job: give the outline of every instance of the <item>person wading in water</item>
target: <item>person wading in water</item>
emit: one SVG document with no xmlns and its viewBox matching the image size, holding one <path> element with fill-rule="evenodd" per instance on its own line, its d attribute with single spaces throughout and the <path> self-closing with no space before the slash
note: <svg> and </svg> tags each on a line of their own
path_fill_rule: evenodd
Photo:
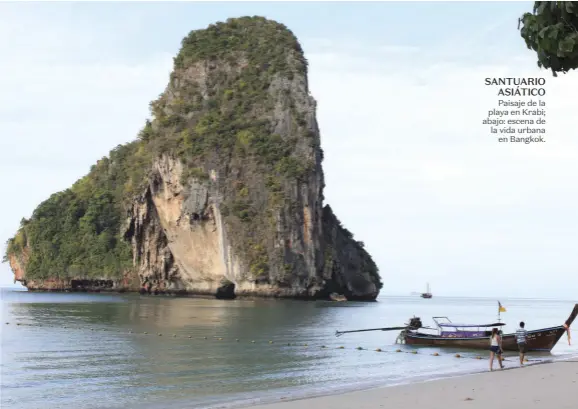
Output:
<svg viewBox="0 0 578 409">
<path fill-rule="evenodd" d="M 498 328 L 493 328 L 492 333 L 490 339 L 490 371 L 493 371 L 493 366 L 494 356 L 497 356 L 498 361 L 501 369 L 505 368 L 502 363 L 502 339 L 498 332 Z"/>
</svg>

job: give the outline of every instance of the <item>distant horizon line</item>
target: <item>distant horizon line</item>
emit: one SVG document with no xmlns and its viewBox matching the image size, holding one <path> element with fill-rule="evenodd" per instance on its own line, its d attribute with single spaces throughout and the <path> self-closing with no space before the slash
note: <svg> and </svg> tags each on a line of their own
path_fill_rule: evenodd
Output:
<svg viewBox="0 0 578 409">
<path fill-rule="evenodd" d="M 546 300 L 544 301 L 574 302 L 578 303 L 578 299 L 573 300 L 565 297 L 538 297 L 524 296 L 526 297 L 518 296 L 465 296 L 442 295 L 436 295 L 432 299 L 441 298 L 468 299 L 476 299 L 493 300 L 497 302 L 501 300 Z M 377 297 L 378 300 L 383 297 L 388 298 L 420 298 L 418 293 L 402 295 L 404 294 L 382 294 Z M 31 292 L 26 287 L 13 285 L 11 286 L 6 286 L 0 285 L 0 289 L 4 289 Z M 50 291 L 45 291 L 48 293 L 57 293 L 57 291 L 52 292 Z M 108 292 L 103 293 L 115 293 L 114 291 Z"/>
<path fill-rule="evenodd" d="M 499 296 L 491 295 L 493 296 L 474 296 L 452 295 L 436 295 L 431 299 L 440 298 L 448 298 L 471 299 L 489 299 L 497 301 L 502 300 L 538 300 L 561 301 L 569 301 L 578 303 L 578 298 L 573 300 L 566 297 L 568 296 L 555 297 L 557 296 L 547 297 L 523 296 L 507 296 L 503 295 Z M 400 297 L 409 298 L 411 297 L 420 298 L 419 294 L 421 293 L 411 294 L 407 295 L 399 294 L 381 294 L 376 298 L 385 297 Z"/>
</svg>

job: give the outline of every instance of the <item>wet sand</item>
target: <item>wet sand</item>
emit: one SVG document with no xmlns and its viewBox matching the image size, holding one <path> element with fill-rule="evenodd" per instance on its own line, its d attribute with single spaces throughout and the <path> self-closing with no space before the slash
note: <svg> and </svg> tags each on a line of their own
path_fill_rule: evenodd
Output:
<svg viewBox="0 0 578 409">
<path fill-rule="evenodd" d="M 482 373 L 419 383 L 352 392 L 343 394 L 254 406 L 253 409 L 299 409 L 304 408 L 327 409 L 376 409 L 380 408 L 397 409 L 413 408 L 426 409 L 480 409 L 497 408 L 518 409 L 536 408 L 578 409 L 578 359 L 553 363 L 530 365 L 520 368 L 517 363 L 510 361 L 504 370 L 496 369 L 492 372 Z"/>
</svg>

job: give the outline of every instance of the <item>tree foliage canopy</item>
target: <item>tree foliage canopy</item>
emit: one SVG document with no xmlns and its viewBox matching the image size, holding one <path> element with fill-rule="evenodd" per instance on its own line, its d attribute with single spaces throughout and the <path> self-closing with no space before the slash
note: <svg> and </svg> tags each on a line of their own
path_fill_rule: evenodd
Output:
<svg viewBox="0 0 578 409">
<path fill-rule="evenodd" d="M 564 1 L 536 1 L 532 13 L 525 13 L 520 20 L 521 25 L 520 33 L 528 48 L 536 51 L 538 58 L 537 64 L 541 68 L 550 69 L 555 77 L 558 72 L 566 73 L 578 67 L 578 2 Z"/>
</svg>

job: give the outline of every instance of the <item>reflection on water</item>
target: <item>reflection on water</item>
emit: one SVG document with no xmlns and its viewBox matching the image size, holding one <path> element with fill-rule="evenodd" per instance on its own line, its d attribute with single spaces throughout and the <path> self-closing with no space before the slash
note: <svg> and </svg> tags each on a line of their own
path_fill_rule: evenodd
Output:
<svg viewBox="0 0 578 409">
<path fill-rule="evenodd" d="M 129 407 L 188 408 L 227 403 L 250 402 L 255 400 L 325 392 L 372 385 L 394 383 L 427 376 L 485 369 L 488 362 L 469 359 L 458 360 L 441 350 L 426 348 L 416 355 L 395 352 L 396 332 L 371 332 L 348 334 L 336 339 L 335 330 L 377 327 L 402 324 L 415 314 L 422 317 L 425 325 L 431 324 L 430 316 L 447 315 L 454 321 L 495 321 L 495 300 L 437 299 L 425 300 L 408 297 L 386 298 L 377 303 L 344 303 L 259 300 L 254 301 L 238 300 L 231 301 L 127 295 L 16 293 L 3 293 L 2 308 L 2 369 L 1 408 L 75 408 Z M 565 320 L 574 303 L 568 302 L 511 300 L 507 305 L 508 311 L 502 318 L 510 322 L 511 331 L 519 319 L 526 320 L 529 329 L 559 324 Z M 556 355 L 574 351 L 563 337 L 555 350 Z M 471 352 L 464 355 L 470 359 L 481 352 Z M 431 356 L 434 351 L 440 352 L 440 357 Z M 375 347 L 387 352 L 374 352 Z M 367 350 L 356 350 L 359 345 Z"/>
</svg>

